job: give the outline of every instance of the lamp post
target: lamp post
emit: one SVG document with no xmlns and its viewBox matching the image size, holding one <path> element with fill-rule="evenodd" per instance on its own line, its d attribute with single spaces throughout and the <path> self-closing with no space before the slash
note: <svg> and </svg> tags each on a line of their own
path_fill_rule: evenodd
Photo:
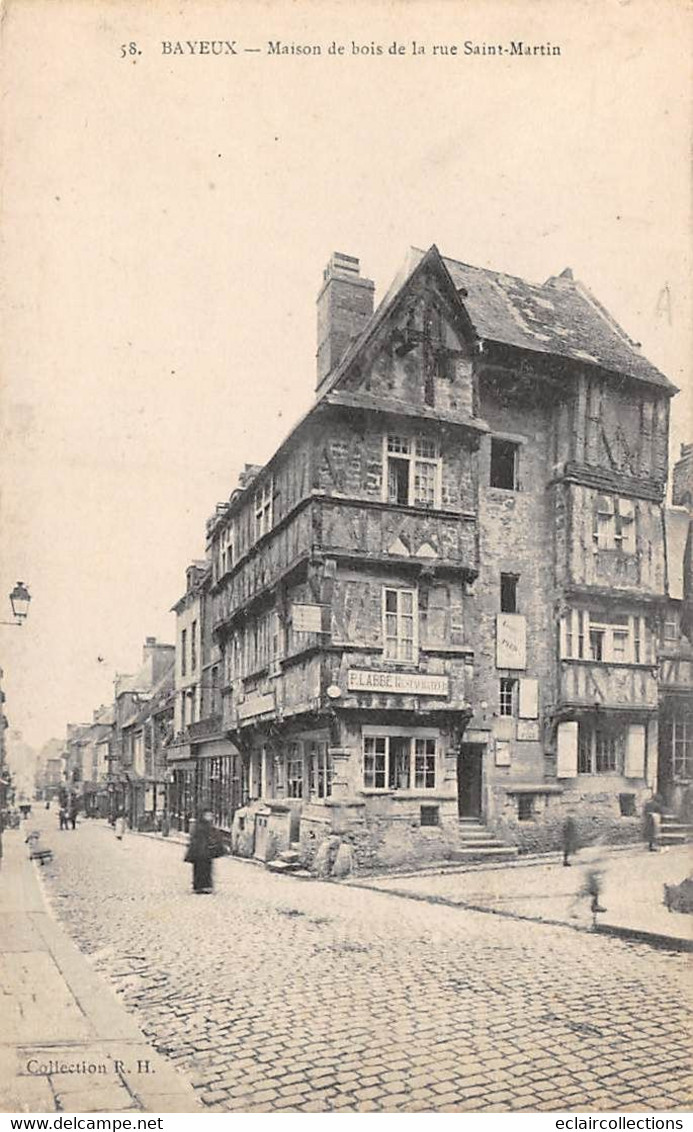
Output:
<svg viewBox="0 0 693 1132">
<path fill-rule="evenodd" d="M 7 788 L 9 784 L 7 777 L 5 731 L 8 725 L 7 719 L 2 708 L 5 698 L 0 686 L 0 858 L 2 854 L 2 832 L 4 824 L 4 813 L 7 803 Z M 27 617 L 31 595 L 23 582 L 18 581 L 9 596 L 14 621 L 0 621 L 0 625 L 15 627 L 22 627 Z M 0 668 L 0 681 L 2 678 L 2 672 Z"/>
<path fill-rule="evenodd" d="M 24 582 L 18 581 L 9 596 L 10 603 L 12 610 L 14 620 L 10 621 L 0 621 L 0 625 L 19 627 L 23 625 L 27 618 L 31 596 Z"/>
</svg>

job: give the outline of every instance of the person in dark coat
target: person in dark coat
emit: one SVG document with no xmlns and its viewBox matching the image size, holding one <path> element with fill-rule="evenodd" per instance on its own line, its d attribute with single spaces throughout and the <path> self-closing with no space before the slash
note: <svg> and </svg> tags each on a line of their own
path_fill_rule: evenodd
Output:
<svg viewBox="0 0 693 1132">
<path fill-rule="evenodd" d="M 643 809 L 645 832 L 645 837 L 648 843 L 648 847 L 650 851 L 656 851 L 658 847 L 657 843 L 659 838 L 659 834 L 661 825 L 661 816 L 663 808 L 663 800 L 657 792 L 645 805 Z"/>
<path fill-rule="evenodd" d="M 75 830 L 79 808 L 79 804 L 77 798 L 75 797 L 70 801 L 69 816 L 70 824 L 72 829 Z"/>
<path fill-rule="evenodd" d="M 185 860 L 193 865 L 193 892 L 200 894 L 210 894 L 213 890 L 213 860 L 217 857 L 222 856 L 224 852 L 223 842 L 219 833 L 212 825 L 212 814 L 205 810 L 194 824 L 191 830 Z"/>
<path fill-rule="evenodd" d="M 563 867 L 570 867 L 571 863 L 569 859 L 578 849 L 578 831 L 576 822 L 573 813 L 569 812 L 563 824 L 562 835 L 563 863 Z"/>
</svg>

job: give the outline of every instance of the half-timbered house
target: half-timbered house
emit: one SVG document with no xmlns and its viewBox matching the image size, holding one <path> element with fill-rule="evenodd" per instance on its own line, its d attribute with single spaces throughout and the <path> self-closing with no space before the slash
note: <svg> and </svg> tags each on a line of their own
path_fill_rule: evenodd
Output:
<svg viewBox="0 0 693 1132">
<path fill-rule="evenodd" d="M 663 501 L 667 470 L 668 404 L 674 388 L 568 271 L 540 286 L 443 257 L 436 248 L 415 252 L 375 312 L 372 283 L 361 277 L 358 259 L 333 255 L 318 300 L 317 401 L 264 467 L 247 466 L 238 488 L 207 524 L 213 630 L 222 669 L 222 726 L 242 755 L 242 782 L 235 845 L 264 857 L 296 843 L 309 861 L 321 846 L 345 844 L 362 868 L 499 848 L 493 837 L 524 848 L 555 845 L 566 809 L 577 809 L 585 826 L 617 838 L 635 836 L 640 810 L 655 781 L 657 752 L 656 630 L 665 594 Z"/>
</svg>

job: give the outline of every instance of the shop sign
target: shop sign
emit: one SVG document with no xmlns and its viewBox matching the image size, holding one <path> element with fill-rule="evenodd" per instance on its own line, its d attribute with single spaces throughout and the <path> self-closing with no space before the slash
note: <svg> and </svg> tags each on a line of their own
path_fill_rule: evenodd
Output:
<svg viewBox="0 0 693 1132">
<path fill-rule="evenodd" d="M 240 720 L 244 720 L 269 713 L 274 712 L 275 708 L 275 700 L 273 692 L 266 694 L 248 696 L 243 702 L 238 705 L 238 716 Z"/>
<path fill-rule="evenodd" d="M 424 695 L 440 697 L 449 697 L 449 681 L 447 676 L 374 670 L 352 669 L 348 671 L 347 686 L 349 691 L 364 691 L 378 693 Z"/>
<path fill-rule="evenodd" d="M 314 604 L 293 604 L 291 621 L 293 632 L 321 632 L 322 626 L 322 606 Z"/>
<path fill-rule="evenodd" d="M 496 628 L 496 667 L 503 669 L 524 669 L 526 665 L 526 624 L 524 615 L 502 613 L 497 615 Z"/>
<path fill-rule="evenodd" d="M 521 741 L 538 741 L 540 737 L 539 724 L 537 720 L 528 720 L 518 719 L 517 724 L 517 739 Z"/>
</svg>

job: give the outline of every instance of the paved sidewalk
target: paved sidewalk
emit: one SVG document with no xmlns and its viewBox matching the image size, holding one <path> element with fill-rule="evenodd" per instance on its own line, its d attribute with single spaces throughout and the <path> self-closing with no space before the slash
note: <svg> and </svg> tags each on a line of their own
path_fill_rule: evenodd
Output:
<svg viewBox="0 0 693 1132">
<path fill-rule="evenodd" d="M 521 868 L 517 864 L 445 873 L 351 879 L 343 882 L 411 898 L 489 912 L 514 918 L 567 926 L 584 930 L 593 929 L 589 898 L 578 895 L 591 868 L 603 869 L 603 887 L 600 901 L 607 911 L 597 916 L 597 928 L 601 931 L 684 950 L 693 947 L 693 921 L 691 916 L 667 911 L 663 904 L 663 884 L 678 883 L 690 874 L 693 864 L 692 846 L 684 845 L 650 853 L 640 846 L 617 850 L 582 850 L 569 869 L 563 868 L 560 859 L 538 860 Z"/>
<path fill-rule="evenodd" d="M 24 838 L 33 827 L 31 820 L 3 834 L 4 855 L 0 868 L 0 1112 L 190 1112 L 199 1110 L 192 1087 L 147 1043 L 135 1021 L 49 914 L 38 876 L 39 866 L 29 860 Z"/>
</svg>

